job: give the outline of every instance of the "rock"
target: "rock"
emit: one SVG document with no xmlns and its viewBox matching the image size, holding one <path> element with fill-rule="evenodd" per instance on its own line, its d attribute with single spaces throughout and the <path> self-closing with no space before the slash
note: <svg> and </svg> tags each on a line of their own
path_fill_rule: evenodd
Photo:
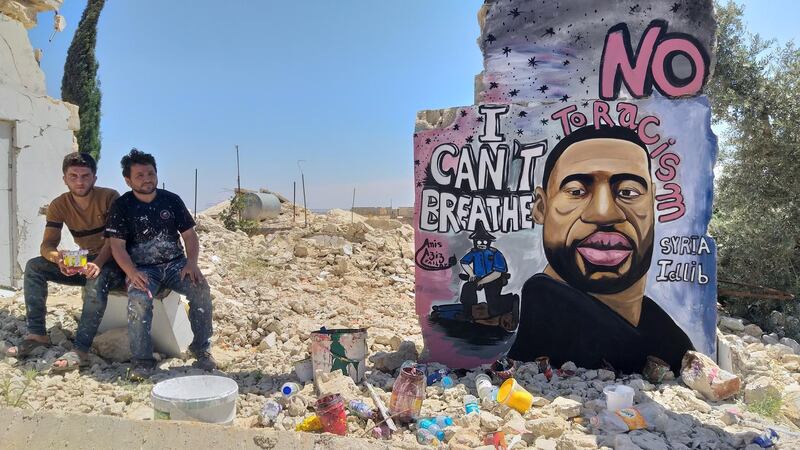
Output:
<svg viewBox="0 0 800 450">
<path fill-rule="evenodd" d="M 526 423 L 526 427 L 535 437 L 556 438 L 561 436 L 567 428 L 568 424 L 565 420 L 559 417 L 545 417 L 543 418 L 528 420 Z"/>
<path fill-rule="evenodd" d="M 140 405 L 140 406 L 132 410 L 126 414 L 126 418 L 133 420 L 152 420 L 154 415 L 153 408 L 149 406 L 145 405 Z"/>
<path fill-rule="evenodd" d="M 376 369 L 386 372 L 392 372 L 397 369 L 407 360 L 416 361 L 419 357 L 415 343 L 410 341 L 403 341 L 396 352 L 389 353 L 385 352 L 380 352 L 376 353 L 369 358 L 374 365 Z"/>
<path fill-rule="evenodd" d="M 792 338 L 784 337 L 785 338 L 781 338 L 780 343 L 787 346 L 791 348 L 795 354 L 800 354 L 800 343 L 793 339 Z"/>
<path fill-rule="evenodd" d="M 744 333 L 750 336 L 757 337 L 757 338 L 762 336 L 763 332 L 763 331 L 758 325 L 754 324 L 749 324 L 744 327 Z"/>
<path fill-rule="evenodd" d="M 309 256 L 309 249 L 307 245 L 298 243 L 294 247 L 294 256 L 299 257 L 305 257 Z"/>
<path fill-rule="evenodd" d="M 604 369 L 598 369 L 597 372 L 597 376 L 600 380 L 607 381 L 611 381 L 615 379 L 616 378 L 614 372 Z"/>
<path fill-rule="evenodd" d="M 560 416 L 565 419 L 569 419 L 581 415 L 581 403 L 571 399 L 563 397 L 558 397 L 550 404 L 549 408 L 551 408 Z"/>
<path fill-rule="evenodd" d="M 558 443 L 555 439 L 537 438 L 534 443 L 534 448 L 538 450 L 556 450 Z"/>
<path fill-rule="evenodd" d="M 693 351 L 688 351 L 684 356 L 682 361 L 681 376 L 682 380 L 687 386 L 700 393 L 706 398 L 713 401 L 720 401 L 731 397 L 739 391 L 741 384 L 739 377 L 719 368 L 709 357 L 701 353 Z"/>
<path fill-rule="evenodd" d="M 506 420 L 501 429 L 507 436 L 522 434 L 527 432 L 526 421 L 517 411 L 511 410 L 509 414 L 506 415 L 505 420 Z"/>
<path fill-rule="evenodd" d="M 251 415 L 251 416 L 240 418 L 235 418 L 233 424 L 235 427 L 246 428 L 254 428 L 259 422 L 259 415 Z"/>
<path fill-rule="evenodd" d="M 636 430 L 629 433 L 629 435 L 633 443 L 644 450 L 669 450 L 669 447 L 664 439 L 657 434 L 644 430 Z"/>
<path fill-rule="evenodd" d="M 314 383 L 317 393 L 320 397 L 331 394 L 340 394 L 346 399 L 361 398 L 361 392 L 351 377 L 342 374 L 341 370 L 325 373 L 318 370 L 314 379 Z"/>
<path fill-rule="evenodd" d="M 766 334 L 762 336 L 762 340 L 764 344 L 771 345 L 778 344 L 779 342 L 779 337 L 776 333 L 772 333 L 770 334 Z"/>
<path fill-rule="evenodd" d="M 598 448 L 597 436 L 583 434 L 571 433 L 562 436 L 557 442 L 556 450 L 569 450 L 592 449 Z"/>
<path fill-rule="evenodd" d="M 743 323 L 742 319 L 735 318 L 724 316 L 720 316 L 719 326 L 735 332 L 740 332 L 744 331 L 745 327 L 744 323 Z"/>
<path fill-rule="evenodd" d="M 765 376 L 763 376 L 747 383 L 745 387 L 745 391 L 744 400 L 746 404 L 750 405 L 758 402 L 762 402 L 771 398 L 780 398 L 780 392 L 776 386 L 775 381 Z"/>
<path fill-rule="evenodd" d="M 577 367 L 574 362 L 570 361 L 568 361 L 563 364 L 562 363 L 561 370 L 564 371 L 568 371 L 575 372 L 577 371 Z"/>
<path fill-rule="evenodd" d="M 781 410 L 785 416 L 792 420 L 796 425 L 800 423 L 800 385 L 794 384 L 785 388 L 782 394 L 782 406 Z"/>
<path fill-rule="evenodd" d="M 122 327 L 109 330 L 95 337 L 92 345 L 95 351 L 103 358 L 116 362 L 125 362 L 131 359 L 132 355 L 130 348 L 130 344 L 127 327 Z"/>
<path fill-rule="evenodd" d="M 634 444 L 631 438 L 628 434 L 618 434 L 614 436 L 613 446 L 614 450 L 643 450 L 638 445 Z"/>
<path fill-rule="evenodd" d="M 534 396 L 532 406 L 537 407 L 542 407 L 547 405 L 551 402 L 547 399 L 542 397 Z"/>
<path fill-rule="evenodd" d="M 115 402 L 129 404 L 133 401 L 133 396 L 129 393 L 124 393 L 126 394 L 121 394 L 116 396 L 114 399 Z"/>
<path fill-rule="evenodd" d="M 481 410 L 479 415 L 480 419 L 481 428 L 483 431 L 490 432 L 498 431 L 503 424 L 502 419 L 485 410 Z"/>
<path fill-rule="evenodd" d="M 273 331 L 261 340 L 258 347 L 259 351 L 263 351 L 270 348 L 274 348 L 277 343 L 277 334 Z"/>
</svg>

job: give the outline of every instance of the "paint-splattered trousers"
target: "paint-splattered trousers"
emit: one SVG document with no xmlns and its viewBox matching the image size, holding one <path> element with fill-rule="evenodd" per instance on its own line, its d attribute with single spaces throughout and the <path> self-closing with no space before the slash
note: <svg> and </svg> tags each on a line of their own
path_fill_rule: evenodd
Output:
<svg viewBox="0 0 800 450">
<path fill-rule="evenodd" d="M 28 261 L 25 268 L 24 277 L 24 294 L 26 305 L 26 317 L 28 333 L 42 336 L 46 335 L 46 316 L 47 282 L 54 282 L 60 284 L 75 286 L 83 286 L 83 306 L 74 345 L 77 350 L 88 352 L 104 314 L 106 308 L 109 291 L 124 285 L 125 275 L 113 260 L 108 261 L 102 268 L 98 277 L 88 280 L 85 276 L 78 274 L 71 276 L 67 276 L 61 273 L 58 265 L 40 256 Z"/>
<path fill-rule="evenodd" d="M 189 347 L 190 351 L 196 355 L 209 349 L 212 332 L 212 307 L 210 289 L 206 281 L 195 283 L 187 276 L 181 279 L 180 273 L 187 263 L 185 257 L 165 264 L 138 267 L 137 269 L 148 277 L 149 285 L 149 292 L 140 290 L 132 286 L 128 286 L 128 329 L 130 341 L 130 346 L 134 362 L 150 366 L 154 365 L 151 331 L 153 312 L 153 297 L 163 288 L 169 289 L 179 293 L 185 295 L 189 303 L 189 319 L 194 338 Z"/>
</svg>

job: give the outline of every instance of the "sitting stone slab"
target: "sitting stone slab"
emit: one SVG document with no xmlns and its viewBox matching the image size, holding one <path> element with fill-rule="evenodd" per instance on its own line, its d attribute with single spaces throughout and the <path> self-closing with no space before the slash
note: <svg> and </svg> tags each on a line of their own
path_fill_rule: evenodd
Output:
<svg viewBox="0 0 800 450">
<path fill-rule="evenodd" d="M 170 357 L 180 357 L 187 349 L 193 338 L 186 307 L 181 295 L 167 289 L 162 289 L 154 295 L 153 319 L 151 329 L 154 351 L 165 354 Z M 98 335 L 108 330 L 116 328 L 127 327 L 127 307 L 128 301 L 127 292 L 123 289 L 118 289 L 110 292 L 105 313 L 98 330 Z"/>
</svg>

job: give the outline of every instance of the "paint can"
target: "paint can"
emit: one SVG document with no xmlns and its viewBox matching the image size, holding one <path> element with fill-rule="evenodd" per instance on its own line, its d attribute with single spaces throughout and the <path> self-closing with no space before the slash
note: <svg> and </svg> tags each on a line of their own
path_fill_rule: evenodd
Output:
<svg viewBox="0 0 800 450">
<path fill-rule="evenodd" d="M 341 370 L 343 374 L 351 377 L 355 383 L 362 382 L 366 368 L 367 342 L 367 329 L 322 329 L 311 333 L 311 355 L 314 377 L 319 370 L 325 373 Z"/>
<path fill-rule="evenodd" d="M 549 362 L 549 357 L 545 356 L 542 356 L 535 359 L 536 364 L 540 374 L 544 374 L 548 382 L 552 377 L 552 369 Z"/>
<path fill-rule="evenodd" d="M 492 364 L 491 369 L 492 373 L 500 379 L 504 381 L 508 379 L 513 377 L 515 373 L 516 362 L 506 356 L 505 356 Z"/>
<path fill-rule="evenodd" d="M 426 385 L 424 373 L 414 368 L 403 368 L 393 385 L 389 408 L 390 413 L 399 423 L 411 423 L 419 417 L 420 410 L 426 394 Z"/>
<path fill-rule="evenodd" d="M 173 378 L 159 382 L 152 388 L 151 395 L 155 420 L 177 420 L 194 421 L 227 425 L 231 424 L 236 416 L 236 403 L 239 387 L 235 381 L 225 377 L 209 375 L 198 375 Z"/>
<path fill-rule="evenodd" d="M 660 358 L 651 355 L 647 357 L 647 361 L 643 370 L 643 374 L 647 380 L 653 383 L 661 383 L 661 382 L 673 380 L 675 376 L 668 364 Z"/>
<path fill-rule="evenodd" d="M 333 394 L 320 398 L 316 403 L 315 408 L 324 431 L 339 435 L 346 435 L 347 431 L 347 422 L 344 402 L 340 394 Z"/>
</svg>

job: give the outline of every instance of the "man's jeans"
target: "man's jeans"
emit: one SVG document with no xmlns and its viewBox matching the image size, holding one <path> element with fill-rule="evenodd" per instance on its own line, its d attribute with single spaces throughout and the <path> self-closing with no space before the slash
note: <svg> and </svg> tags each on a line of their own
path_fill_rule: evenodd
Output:
<svg viewBox="0 0 800 450">
<path fill-rule="evenodd" d="M 125 275 L 113 260 L 109 260 L 102 268 L 100 274 L 95 279 L 87 280 L 85 276 L 78 274 L 71 276 L 67 276 L 61 273 L 58 265 L 40 256 L 27 261 L 24 275 L 24 295 L 26 303 L 27 333 L 43 336 L 47 335 L 45 322 L 46 314 L 47 282 L 54 282 L 60 284 L 76 286 L 83 286 L 83 306 L 75 341 L 75 349 L 88 353 L 106 308 L 109 291 L 124 285 Z"/>
<path fill-rule="evenodd" d="M 129 302 L 128 307 L 128 329 L 132 354 L 134 362 L 143 364 L 151 367 L 155 364 L 151 334 L 153 311 L 153 298 L 163 288 L 170 289 L 186 296 L 189 303 L 189 319 L 194 338 L 189 347 L 190 351 L 196 355 L 209 350 L 210 344 L 210 338 L 212 334 L 212 309 L 210 289 L 205 279 L 200 283 L 194 283 L 187 275 L 182 281 L 180 273 L 188 261 L 184 258 L 159 265 L 137 267 L 137 269 L 148 277 L 149 285 L 149 292 L 140 290 L 130 285 L 128 289 Z"/>
</svg>

